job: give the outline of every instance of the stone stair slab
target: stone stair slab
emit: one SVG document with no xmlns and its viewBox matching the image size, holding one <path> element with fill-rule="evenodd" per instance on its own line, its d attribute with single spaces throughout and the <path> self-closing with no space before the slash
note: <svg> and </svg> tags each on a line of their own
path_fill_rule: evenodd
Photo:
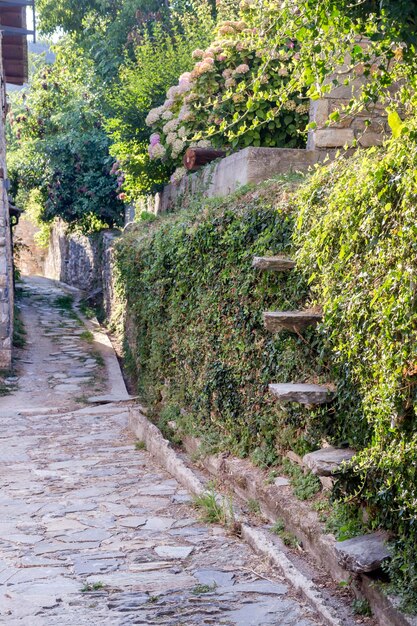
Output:
<svg viewBox="0 0 417 626">
<path fill-rule="evenodd" d="M 351 460 L 355 453 L 354 449 L 346 448 L 341 449 L 330 446 L 308 454 L 304 455 L 303 460 L 303 464 L 311 470 L 313 474 L 320 476 L 332 476 L 340 469 L 343 464 Z"/>
<path fill-rule="evenodd" d="M 295 268 L 296 263 L 291 259 L 285 256 L 277 255 L 278 256 L 262 257 L 254 257 L 253 262 L 253 268 L 261 270 L 274 271 L 289 271 Z"/>
<path fill-rule="evenodd" d="M 294 383 L 285 383 L 283 384 L 270 384 L 269 387 L 270 392 L 281 402 L 284 403 L 294 402 L 306 405 L 312 405 L 323 404 L 331 402 L 335 395 L 334 391 L 323 385 Z"/>
<path fill-rule="evenodd" d="M 282 330 L 288 330 L 292 332 L 299 332 L 310 326 L 314 326 L 322 320 L 322 314 L 311 310 L 306 310 L 304 311 L 290 311 L 268 312 L 263 312 L 264 324 L 267 330 L 274 333 L 279 332 Z"/>
<path fill-rule="evenodd" d="M 385 533 L 376 532 L 371 534 L 364 535 L 336 543 L 335 546 L 339 559 L 339 565 L 352 572 L 359 573 L 366 573 L 374 571 L 380 568 L 384 561 L 388 560 L 391 555 L 386 545 L 387 537 Z"/>
</svg>

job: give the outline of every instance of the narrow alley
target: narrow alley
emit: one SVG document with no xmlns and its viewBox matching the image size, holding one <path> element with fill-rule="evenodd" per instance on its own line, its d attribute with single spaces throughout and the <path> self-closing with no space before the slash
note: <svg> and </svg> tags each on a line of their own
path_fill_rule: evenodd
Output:
<svg viewBox="0 0 417 626">
<path fill-rule="evenodd" d="M 0 624 L 32 626 L 160 624 L 176 625 L 207 624 L 238 626 L 312 626 L 318 622 L 275 573 L 240 540 L 231 536 L 220 526 L 201 524 L 187 492 L 155 464 L 128 430 L 126 404 L 88 404 L 89 397 L 113 392 L 105 361 L 94 339 L 72 307 L 68 293 L 51 280 L 26 278 L 18 304 L 27 331 L 26 347 L 19 351 L 15 378 L 8 380 L 9 394 L 1 397 L 0 473 L 2 517 L 0 521 Z"/>
</svg>

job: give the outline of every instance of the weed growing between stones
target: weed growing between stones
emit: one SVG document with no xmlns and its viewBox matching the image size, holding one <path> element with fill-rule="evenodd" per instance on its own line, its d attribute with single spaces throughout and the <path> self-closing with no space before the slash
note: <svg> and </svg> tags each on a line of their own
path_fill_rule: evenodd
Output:
<svg viewBox="0 0 417 626">
<path fill-rule="evenodd" d="M 364 534 L 368 529 L 361 518 L 361 512 L 353 506 L 342 502 L 334 502 L 330 508 L 329 506 L 322 520 L 325 522 L 325 532 L 333 534 L 339 542 Z"/>
<path fill-rule="evenodd" d="M 354 615 L 371 617 L 372 615 L 372 611 L 370 606 L 367 600 L 363 599 L 354 599 L 352 603 L 352 610 L 354 614 Z"/>
<path fill-rule="evenodd" d="M 198 495 L 193 498 L 193 506 L 200 511 L 202 521 L 208 523 L 217 523 L 227 527 L 232 528 L 235 524 L 232 499 L 218 496 L 212 486 L 210 489 L 202 494 Z"/>
<path fill-rule="evenodd" d="M 5 380 L 6 380 L 9 375 L 10 377 L 10 371 L 0 370 L 0 397 L 9 396 L 13 389 L 13 386 L 6 384 Z"/>
<path fill-rule="evenodd" d="M 82 332 L 79 337 L 80 339 L 89 343 L 93 343 L 94 341 L 94 337 L 93 333 L 87 330 L 83 332 Z"/>
<path fill-rule="evenodd" d="M 146 443 L 143 441 L 138 440 L 138 441 L 135 442 L 135 449 L 138 450 L 146 450 Z"/>
<path fill-rule="evenodd" d="M 247 503 L 248 508 L 249 512 L 254 513 L 252 514 L 259 515 L 261 512 L 260 506 L 259 502 L 255 499 L 250 498 Z"/>
<path fill-rule="evenodd" d="M 57 296 L 53 302 L 52 301 L 53 306 L 66 311 L 72 311 L 73 309 L 74 300 L 73 296 L 69 295 L 60 295 L 62 296 Z"/>
<path fill-rule="evenodd" d="M 321 484 L 319 478 L 310 472 L 304 472 L 299 466 L 294 464 L 288 459 L 284 459 L 282 465 L 284 471 L 288 476 L 295 495 L 299 500 L 308 500 L 312 498 L 321 491 Z"/>
<path fill-rule="evenodd" d="M 292 548 L 296 548 L 300 547 L 300 543 L 296 536 L 290 532 L 285 530 L 285 525 L 282 519 L 278 519 L 275 523 L 270 529 L 272 533 L 280 537 L 284 544 L 288 547 Z"/>
<path fill-rule="evenodd" d="M 100 590 L 104 588 L 104 584 L 102 582 L 98 581 L 98 582 L 91 584 L 86 583 L 81 590 L 82 593 L 86 593 Z"/>
<path fill-rule="evenodd" d="M 26 344 L 26 336 L 27 334 L 24 325 L 21 313 L 19 307 L 15 305 L 14 312 L 14 317 L 13 340 L 13 346 L 16 348 L 24 348 Z"/>
<path fill-rule="evenodd" d="M 195 586 L 190 592 L 194 595 L 200 595 L 210 593 L 215 591 L 217 587 L 216 583 L 211 584 L 213 585 L 204 584 L 200 584 Z"/>
</svg>

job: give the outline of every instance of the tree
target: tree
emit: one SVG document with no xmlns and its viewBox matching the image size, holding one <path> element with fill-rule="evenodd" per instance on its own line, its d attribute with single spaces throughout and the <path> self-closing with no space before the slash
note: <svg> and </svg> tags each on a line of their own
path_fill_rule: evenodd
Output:
<svg viewBox="0 0 417 626">
<path fill-rule="evenodd" d="M 56 47 L 56 63 L 52 66 L 41 65 L 34 76 L 29 90 L 17 95 L 14 100 L 10 120 L 10 176 L 13 183 L 13 192 L 23 209 L 33 198 L 33 190 L 37 188 L 39 201 L 38 216 L 41 221 L 51 222 L 57 216 L 87 232 L 101 227 L 117 225 L 123 223 L 123 204 L 118 196 L 121 182 L 113 168 L 114 160 L 109 153 L 109 139 L 103 128 L 103 118 L 100 92 L 96 88 L 93 64 L 84 58 L 70 36 Z"/>
</svg>

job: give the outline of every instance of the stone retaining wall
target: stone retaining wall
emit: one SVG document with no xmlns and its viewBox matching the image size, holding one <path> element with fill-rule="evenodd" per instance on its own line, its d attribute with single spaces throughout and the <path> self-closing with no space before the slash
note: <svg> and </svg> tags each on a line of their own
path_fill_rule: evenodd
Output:
<svg viewBox="0 0 417 626">
<path fill-rule="evenodd" d="M 0 207 L 0 370 L 10 370 L 12 359 L 13 319 L 14 301 L 13 278 L 13 266 L 12 245 L 9 210 L 6 158 L 5 119 L 7 108 L 6 97 L 1 51 L 1 33 L 0 36 L 0 75 L 1 79 L 0 94 Z"/>
<path fill-rule="evenodd" d="M 17 226 L 15 236 L 19 242 L 21 251 L 16 260 L 17 265 L 23 275 L 38 275 L 57 280 L 79 289 L 87 296 L 102 302 L 106 317 L 110 318 L 115 300 L 113 282 L 113 253 L 112 246 L 115 239 L 120 235 L 120 231 L 106 230 L 90 236 L 86 236 L 69 232 L 67 228 L 63 222 L 57 221 L 52 229 L 49 246 L 45 249 L 38 246 L 34 238 L 37 228 L 27 219 L 23 218 Z"/>
</svg>

